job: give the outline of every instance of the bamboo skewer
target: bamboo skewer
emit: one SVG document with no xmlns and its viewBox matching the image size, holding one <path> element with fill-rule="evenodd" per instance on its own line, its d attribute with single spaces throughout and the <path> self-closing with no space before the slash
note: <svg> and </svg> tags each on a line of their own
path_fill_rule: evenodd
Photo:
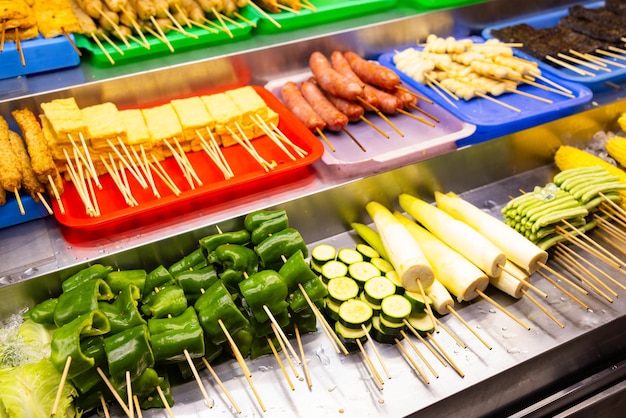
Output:
<svg viewBox="0 0 626 418">
<path fill-rule="evenodd" d="M 364 324 L 361 324 L 361 327 L 363 331 L 364 331 L 368 341 L 370 344 L 380 364 L 388 379 L 392 379 L 390 373 L 381 356 L 367 328 Z"/>
<path fill-rule="evenodd" d="M 523 322 L 509 311 L 502 306 L 483 292 L 477 289 L 476 288 L 476 293 L 477 293 L 486 300 L 493 305 L 499 309 L 525 329 L 530 330 L 530 327 Z"/>
<path fill-rule="evenodd" d="M 228 35 L 232 40 L 234 36 L 226 24 L 223 18 L 221 13 L 218 12 L 215 8 L 216 7 L 212 7 L 211 10 L 220 23 L 222 28 Z"/>
<path fill-rule="evenodd" d="M 482 336 L 472 327 L 453 309 L 450 305 L 447 305 L 448 312 L 451 314 L 463 324 L 474 336 L 480 340 L 482 344 L 490 350 L 492 349 L 492 346 L 484 340 Z"/>
<path fill-rule="evenodd" d="M 62 394 L 67 378 L 72 360 L 72 356 L 68 356 L 64 367 L 59 385 L 56 395 L 52 410 L 50 414 L 51 418 L 55 416 L 57 412 L 60 402 Z"/>
<path fill-rule="evenodd" d="M 457 373 L 462 379 L 465 375 L 464 372 L 463 372 L 437 341 L 433 336 L 432 334 L 428 333 L 427 332 L 427 337 L 429 342 L 431 342 L 436 346 L 438 351 L 444 356 L 446 360 L 450 365 Z"/>
<path fill-rule="evenodd" d="M 207 359 L 204 357 L 201 358 L 205 366 L 211 375 L 225 395 L 231 404 L 238 414 L 242 412 L 241 410 L 230 393 L 224 385 L 222 381 L 211 366 Z"/>
<path fill-rule="evenodd" d="M 467 347 L 467 346 L 454 332 L 438 319 L 436 319 L 436 321 L 437 325 L 443 329 L 448 335 L 454 339 L 456 343 L 464 349 L 468 348 Z"/>
<path fill-rule="evenodd" d="M 404 330 L 399 331 L 403 337 L 408 343 L 411 347 L 416 353 L 431 372 L 435 378 L 439 378 L 439 376 L 435 369 L 432 366 L 414 343 L 413 343 Z"/>
<path fill-rule="evenodd" d="M 142 414 L 138 396 L 135 393 L 133 396 L 133 400 L 137 414 L 137 418 L 142 418 Z"/>
<path fill-rule="evenodd" d="M 316 129 L 317 134 L 323 139 L 323 140 L 332 152 L 336 152 L 336 150 L 332 144 L 330 142 L 321 129 L 317 128 Z"/>
<path fill-rule="evenodd" d="M 150 167 L 157 175 L 176 196 L 178 196 L 182 193 L 159 162 L 153 154 L 152 154 L 153 162 L 149 162 Z"/>
<path fill-rule="evenodd" d="M 170 418 L 175 418 L 172 410 L 161 387 L 157 386 L 156 388 L 160 398 Z"/>
<path fill-rule="evenodd" d="M 130 417 L 130 412 L 124 401 L 122 399 L 119 394 L 115 389 L 110 381 L 100 367 L 96 367 L 96 370 L 118 403 L 126 415 Z M 160 389 L 159 385 L 156 390 Z M 165 401 L 164 404 L 168 404 Z"/>
<path fill-rule="evenodd" d="M 358 347 L 365 360 L 366 366 L 372 376 L 372 380 L 374 381 L 378 389 L 382 392 L 384 382 L 378 372 L 375 368 L 369 356 L 365 350 L 360 340 L 357 337 L 356 342 Z"/>
<path fill-rule="evenodd" d="M 276 325 L 272 321 L 271 326 L 272 330 L 278 341 L 282 351 L 285 353 L 285 357 L 296 379 L 300 377 L 298 372 L 293 363 L 286 348 L 285 343 L 283 340 L 283 334 L 280 333 Z M 282 328 L 279 329 L 282 331 Z"/>
<path fill-rule="evenodd" d="M 568 252 L 570 256 L 576 258 L 580 262 L 585 264 L 622 289 L 622 290 L 626 290 L 626 286 L 621 283 L 613 278 L 608 274 L 598 267 L 574 251 L 570 248 L 558 242 L 558 248 L 564 252 Z M 615 293 L 614 296 L 618 296 Z"/>
<path fill-rule="evenodd" d="M 425 309 L 433 324 L 434 330 L 436 333 L 437 329 L 437 322 L 429 302 L 425 304 Z M 420 279 L 417 279 L 417 283 L 420 295 L 421 295 L 422 299 L 422 300 L 427 301 L 428 299 L 423 288 L 422 284 Z"/>
<path fill-rule="evenodd" d="M 508 76 L 513 80 L 521 82 L 541 89 L 547 91 L 564 96 L 564 97 L 573 98 L 575 97 L 571 91 L 559 85 L 544 77 L 540 78 L 543 81 L 554 86 L 555 88 L 550 87 L 536 82 L 527 78 L 523 78 L 512 76 Z"/>
<path fill-rule="evenodd" d="M 574 283 L 563 275 L 561 274 L 544 263 L 538 261 L 537 265 L 542 268 L 546 270 L 555 276 L 562 281 L 566 283 L 577 290 L 579 292 L 585 295 L 588 295 L 588 292 L 586 290 Z M 543 274 L 542 277 L 544 277 Z"/>
<path fill-rule="evenodd" d="M 45 207 L 47 212 L 51 215 L 53 215 L 53 211 L 51 207 L 46 200 L 41 192 L 37 192 L 37 196 L 44 207 Z"/>
<path fill-rule="evenodd" d="M 539 289 L 535 286 L 531 284 L 529 280 L 526 280 L 526 277 L 519 277 L 516 272 L 510 269 L 508 269 L 504 266 L 499 264 L 497 266 L 517 280 L 524 283 L 526 287 L 533 291 L 540 296 L 547 299 L 548 295 L 546 293 Z"/>
<path fill-rule="evenodd" d="M 506 87 L 505 90 L 512 93 L 517 94 L 536 100 L 549 104 L 552 104 L 553 102 L 552 100 L 548 99 L 526 92 L 519 90 L 516 88 L 510 87 Z"/>
<path fill-rule="evenodd" d="M 360 120 L 361 120 L 377 131 L 380 134 L 387 139 L 388 139 L 391 137 L 383 131 L 369 120 L 362 115 L 360 116 Z"/>
<path fill-rule="evenodd" d="M 341 342 L 330 325 L 328 323 L 323 315 L 312 301 L 306 292 L 303 286 L 298 282 L 298 286 L 309 306 L 312 310 L 317 319 L 320 323 L 324 332 L 325 332 L 333 347 L 337 353 L 343 352 L 347 356 L 348 352 L 344 345 Z"/>
<path fill-rule="evenodd" d="M 572 62 L 595 71 L 600 71 L 611 72 L 611 70 L 605 67 L 600 66 L 593 63 L 587 62 L 577 58 L 571 57 L 562 53 L 558 53 L 557 55 L 558 57 Z"/>
<path fill-rule="evenodd" d="M 18 190 L 16 186 L 13 191 L 16 201 L 18 205 L 19 211 L 21 215 L 25 215 L 25 210 L 22 203 L 21 198 Z"/>
<path fill-rule="evenodd" d="M 121 4 L 120 8 L 126 17 L 130 20 L 134 30 L 138 33 L 141 38 L 142 42 L 138 42 L 139 44 L 143 46 L 147 49 L 150 50 L 150 45 L 146 38 L 137 21 L 133 17 L 126 9 L 123 4 L 122 6 Z M 175 6 L 179 7 L 178 5 Z"/>
<path fill-rule="evenodd" d="M 295 359 L 296 363 L 301 364 L 301 361 L 295 351 L 295 350 L 287 338 L 282 329 L 274 317 L 274 316 L 270 310 L 266 305 L 262 305 L 264 310 L 268 316 L 279 335 L 279 339 L 280 337 L 286 345 L 294 359 Z"/>
<path fill-rule="evenodd" d="M 59 193 L 55 183 L 51 175 L 48 175 L 48 181 L 52 190 L 54 197 L 61 212 L 61 214 L 65 214 L 65 209 Z"/>
<path fill-rule="evenodd" d="M 488 100 L 499 105 L 519 113 L 521 111 L 520 109 L 503 102 L 488 95 L 478 91 L 474 93 L 477 96 Z"/>
<path fill-rule="evenodd" d="M 295 144 L 284 134 L 274 122 L 270 122 L 272 130 L 276 132 L 281 141 L 287 144 L 302 158 L 308 155 L 308 152 Z M 258 118 L 264 123 L 266 123 L 260 117 Z"/>
<path fill-rule="evenodd" d="M 156 29 L 157 33 L 146 25 L 145 29 L 158 39 L 165 44 L 172 53 L 174 52 L 174 49 L 170 42 L 161 28 L 156 21 L 154 17 L 155 16 L 150 16 L 150 19 L 152 23 Z"/>
<path fill-rule="evenodd" d="M 426 85 L 428 86 L 444 100 L 451 106 L 455 108 L 459 107 L 435 84 L 432 81 L 428 80 L 427 81 Z"/>
<path fill-rule="evenodd" d="M 423 372 L 421 369 L 409 354 L 402 344 L 401 341 L 396 338 L 394 338 L 396 345 L 400 350 L 402 354 L 410 363 L 413 367 L 415 371 L 416 371 L 426 384 L 430 383 L 427 377 Z"/>
<path fill-rule="evenodd" d="M 234 19 L 233 19 L 227 15 L 223 14 L 221 14 L 222 18 L 226 21 L 236 26 L 241 29 L 244 29 L 245 27 L 244 25 Z"/>
<path fill-rule="evenodd" d="M 19 36 L 19 32 L 18 28 L 15 28 L 15 37 L 16 49 L 18 52 L 20 56 L 20 60 L 22 67 L 26 66 L 23 50 L 21 46 L 21 41 Z"/>
<path fill-rule="evenodd" d="M 211 409 L 214 405 L 214 401 L 210 398 L 202 381 L 200 377 L 197 369 L 186 347 L 183 351 L 185 357 L 191 369 L 193 375 L 204 399 L 207 407 Z"/>
<path fill-rule="evenodd" d="M 342 126 L 342 131 L 348 135 L 351 139 L 363 152 L 367 152 L 367 151 L 359 141 L 354 136 L 347 128 L 343 127 Z"/>
<path fill-rule="evenodd" d="M 301 338 L 298 326 L 294 322 L 294 330 L 296 338 L 297 343 L 302 361 L 303 369 L 305 376 L 306 381 L 309 388 L 312 388 L 312 380 L 311 378 L 307 360 L 306 361 L 304 349 Z"/>
<path fill-rule="evenodd" d="M 399 109 L 395 109 L 400 113 L 418 121 L 422 123 L 431 127 L 435 127 L 436 125 L 422 118 L 404 110 L 405 109 Z"/>
<path fill-rule="evenodd" d="M 266 338 L 267 342 L 270 347 L 273 354 L 284 376 L 287 381 L 290 388 L 294 392 L 295 388 L 293 384 L 277 351 L 270 337 L 266 335 Z"/>
<path fill-rule="evenodd" d="M 218 324 L 221 328 L 228 340 L 234 355 L 236 359 L 243 371 L 244 375 L 251 377 L 252 375 L 238 347 L 232 338 L 232 337 L 223 323 L 222 319 L 218 319 Z"/>
<path fill-rule="evenodd" d="M 385 115 L 377 108 L 368 102 L 363 99 L 359 97 L 357 97 L 357 101 L 364 105 L 369 109 L 373 111 L 382 119 L 395 131 L 402 137 L 406 136 L 405 135 L 399 128 L 388 119 L 386 115 Z"/>
<path fill-rule="evenodd" d="M 101 51 L 102 51 L 109 61 L 112 66 L 116 63 L 110 54 L 106 49 L 99 39 L 95 34 L 91 34 L 91 39 L 97 44 Z"/>
<path fill-rule="evenodd" d="M 257 26 L 255 22 L 249 19 L 237 12 L 236 11 L 233 15 L 239 19 L 246 23 L 254 28 L 258 27 Z"/>
<path fill-rule="evenodd" d="M 616 257 L 607 250 L 602 247 L 598 244 L 591 240 L 596 246 L 601 248 L 602 252 L 581 240 L 579 236 L 583 236 L 590 240 L 585 234 L 580 234 L 577 236 L 573 235 L 572 233 L 557 225 L 557 232 L 569 241 L 587 251 L 601 260 L 608 264 L 617 269 L 622 269 L 623 267 L 620 261 Z M 617 263 L 615 260 L 613 259 L 617 259 Z"/>
<path fill-rule="evenodd" d="M 134 418 L 134 411 L 133 400 L 132 385 L 130 371 L 127 370 L 125 374 L 126 381 L 127 397 L 128 401 L 129 417 Z"/>
<path fill-rule="evenodd" d="M 561 286 L 544 273 L 543 272 L 538 270 L 537 273 L 543 277 L 543 278 L 565 294 L 576 303 L 586 310 L 590 308 L 574 295 L 570 292 Z"/>
<path fill-rule="evenodd" d="M 612 303 L 613 299 L 580 273 L 577 271 L 570 265 L 558 257 L 555 257 L 554 260 L 574 276 L 590 287 L 593 291 L 602 297 L 610 303 Z M 567 259 L 571 264 L 572 260 L 566 256 L 568 255 L 562 255 L 565 253 L 560 253 L 561 257 Z"/>
<path fill-rule="evenodd" d="M 447 367 L 448 365 L 445 360 L 439 352 L 432 347 L 432 345 L 427 343 L 426 341 L 409 322 L 405 319 L 403 322 L 415 337 L 417 337 L 427 348 L 441 363 L 444 367 Z"/>
<path fill-rule="evenodd" d="M 593 216 L 596 217 L 597 227 L 602 233 L 598 232 L 603 238 L 613 244 L 617 241 L 622 245 L 626 245 L 626 233 L 613 225 L 607 222 L 603 222 L 603 219 L 595 215 Z M 609 237 L 605 236 L 608 235 Z M 621 250 L 620 248 L 617 249 Z"/>
<path fill-rule="evenodd" d="M 589 76 L 593 77 L 597 74 L 587 71 L 581 69 L 549 55 L 544 56 L 547 60 L 552 62 L 563 67 L 572 71 L 582 76 Z"/>
<path fill-rule="evenodd" d="M 271 16 L 267 13 L 259 6 L 253 1 L 249 1 L 248 4 L 267 19 L 278 28 L 282 28 L 282 27 L 279 22 L 278 22 Z"/>
<path fill-rule="evenodd" d="M 543 312 L 554 322 L 561 328 L 565 327 L 549 310 L 540 304 L 537 300 L 533 298 L 531 294 L 524 289 L 520 290 L 524 296 L 525 296 L 536 306 Z"/>
</svg>

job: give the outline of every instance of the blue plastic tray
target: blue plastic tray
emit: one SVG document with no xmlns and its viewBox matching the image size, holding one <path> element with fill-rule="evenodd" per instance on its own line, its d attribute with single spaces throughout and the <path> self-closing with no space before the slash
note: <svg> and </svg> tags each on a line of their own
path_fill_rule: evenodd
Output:
<svg viewBox="0 0 626 418">
<path fill-rule="evenodd" d="M 0 207 L 0 228 L 4 228 L 48 216 L 49 214 L 41 202 L 35 202 L 29 195 L 19 194 L 24 208 L 25 214 L 21 215 L 17 202 L 13 193 L 7 192 L 7 200 L 6 204 Z M 49 203 L 51 203 L 47 197 Z"/>
<path fill-rule="evenodd" d="M 10 78 L 30 74 L 70 67 L 80 64 L 80 57 L 69 41 L 63 36 L 47 39 L 43 38 L 40 34 L 40 37 L 20 42 L 24 57 L 25 65 L 22 66 L 21 58 L 19 52 L 16 48 L 16 43 L 12 41 L 5 41 L 4 49 L 0 54 L 0 79 Z"/>
<path fill-rule="evenodd" d="M 506 93 L 498 97 L 498 100 L 522 110 L 517 112 L 483 98 L 474 98 L 468 101 L 461 100 L 457 101 L 451 100 L 456 106 L 452 106 L 431 88 L 416 81 L 395 67 L 393 60 L 394 52 L 388 52 L 379 57 L 379 62 L 397 72 L 400 76 L 403 82 L 409 85 L 441 106 L 460 119 L 476 126 L 476 131 L 472 136 L 458 141 L 457 146 L 471 145 L 554 120 L 577 112 L 582 105 L 591 100 L 593 95 L 590 89 L 580 84 L 562 80 L 544 71 L 543 76 L 554 81 L 573 92 L 574 99 L 526 84 L 518 86 L 518 90 L 552 100 L 551 104 L 521 95 L 513 93 Z M 471 38 L 476 42 L 480 42 L 480 38 Z"/>
<path fill-rule="evenodd" d="M 544 63 L 545 65 L 544 69 L 551 72 L 561 78 L 567 80 L 585 85 L 594 90 L 599 90 L 606 89 L 606 82 L 618 83 L 626 78 L 626 68 L 620 68 L 616 66 L 611 67 L 612 72 L 597 71 L 595 76 L 584 76 L 563 67 L 554 66 L 548 63 Z M 491 34 L 492 30 L 524 23 L 538 29 L 548 27 L 556 26 L 561 18 L 569 14 L 568 9 L 566 8 L 538 15 L 528 16 L 513 20 L 508 20 L 486 28 L 482 32 L 483 38 L 488 39 L 494 38 Z M 583 5 L 587 8 L 596 8 L 604 6 L 604 1 Z M 598 57 L 619 63 L 623 65 L 624 62 L 611 57 L 598 55 Z M 520 51 L 518 56 L 537 61 L 539 60 L 525 53 Z M 571 62 L 566 62 L 583 70 L 593 72 L 589 68 L 577 65 Z"/>
</svg>

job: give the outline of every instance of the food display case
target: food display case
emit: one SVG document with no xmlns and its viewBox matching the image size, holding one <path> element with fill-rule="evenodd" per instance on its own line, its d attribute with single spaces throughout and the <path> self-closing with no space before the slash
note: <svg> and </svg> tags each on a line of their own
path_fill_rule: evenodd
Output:
<svg viewBox="0 0 626 418">
<path fill-rule="evenodd" d="M 617 118 L 626 111 L 626 96 L 620 84 L 603 89 L 558 117 L 503 130 L 496 129 L 472 142 L 475 127 L 435 106 L 435 111 L 446 124 L 432 148 L 397 147 L 411 158 L 393 152 L 367 171 L 369 161 L 377 162 L 377 154 L 343 166 L 340 159 L 308 132 L 298 137 L 299 124 L 287 130 L 315 155 L 287 173 L 228 188 L 220 183 L 218 192 L 134 218 L 102 227 L 81 227 L 40 214 L 27 222 L 8 220 L 0 232 L 0 316 L 3 320 L 61 292 L 61 281 L 87 266 L 99 263 L 118 269 L 152 269 L 175 262 L 196 249 L 200 238 L 221 231 L 233 231 L 242 227 L 246 214 L 261 209 L 284 209 L 292 226 L 300 231 L 309 250 L 323 242 L 339 248 L 353 246 L 359 241 L 350 223 L 372 224 L 364 208 L 371 199 L 398 210 L 398 194 L 409 193 L 433 202 L 435 191 L 452 191 L 497 217 L 511 196 L 549 182 L 557 171 L 552 158 L 559 145 L 585 146 L 598 131 L 618 130 Z M 256 390 L 252 390 L 234 359 L 215 364 L 215 371 L 242 411 L 241 416 L 291 417 L 422 416 L 584 416 L 592 411 L 599 416 L 616 416 L 625 405 L 626 304 L 623 289 L 610 301 L 593 294 L 582 297 L 586 310 L 547 281 L 534 275 L 531 282 L 549 296 L 542 302 L 557 319 L 552 320 L 527 298 L 516 299 L 489 287 L 487 295 L 530 327 L 526 329 L 483 298 L 455 305 L 462 318 L 487 341 L 485 345 L 452 315 L 441 316 L 442 329 L 435 336 L 449 358 L 447 362 L 426 349 L 431 343 L 409 338 L 425 355 L 426 362 L 416 361 L 428 377 L 427 383 L 410 359 L 397 345 L 372 343 L 367 346 L 373 363 L 386 365 L 383 389 L 377 388 L 363 357 L 358 351 L 347 356 L 337 354 L 321 329 L 303 336 L 303 350 L 313 383 L 308 387 L 302 374 L 294 378 L 292 391 L 273 355 L 248 360 Z M 30 75 L 21 80 L 0 80 L 0 114 L 7 116 L 17 108 L 37 109 L 41 103 L 71 96 L 84 107 L 112 100 L 120 108 L 146 107 L 173 99 L 250 84 L 270 95 L 277 81 L 300 77 L 308 71 L 308 58 L 313 51 L 351 50 L 366 58 L 375 58 L 425 39 L 427 35 L 477 36 L 488 26 L 582 3 L 574 1 L 493 1 L 460 6 L 454 1 L 441 10 L 421 6 L 421 2 L 398 1 L 394 6 L 300 29 L 246 35 L 235 42 L 182 50 L 170 55 L 131 60 L 111 66 L 82 62 L 77 68 Z M 211 410 L 194 380 L 173 386 L 174 416 L 240 415 L 207 370 L 200 370 L 200 378 L 214 404 Z M 622 268 L 613 268 L 577 249 L 585 258 L 623 284 L 626 280 Z M 420 131 L 405 120 L 401 125 L 408 141 Z M 143 410 L 143 416 L 160 417 L 167 413 L 161 409 Z M 110 404 L 113 415 L 125 416 L 117 405 Z M 557 273 L 565 271 L 558 263 L 547 262 Z M 379 349 L 380 361 L 374 353 L 372 345 Z"/>
</svg>

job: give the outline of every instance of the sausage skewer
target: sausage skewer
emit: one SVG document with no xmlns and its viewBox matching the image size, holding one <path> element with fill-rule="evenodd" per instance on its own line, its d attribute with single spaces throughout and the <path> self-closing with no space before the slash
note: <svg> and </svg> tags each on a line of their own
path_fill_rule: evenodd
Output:
<svg viewBox="0 0 626 418">
<path fill-rule="evenodd" d="M 286 105 L 308 129 L 319 134 L 332 152 L 336 151 L 332 144 L 328 140 L 322 131 L 326 126 L 326 122 L 315 111 L 303 96 L 298 87 L 294 82 L 289 81 L 281 88 L 281 96 Z"/>
<path fill-rule="evenodd" d="M 360 143 L 346 128 L 349 121 L 348 116 L 337 109 L 331 101 L 327 98 L 319 87 L 313 81 L 305 81 L 299 86 L 303 96 L 317 113 L 323 118 L 327 125 L 328 129 L 335 131 L 343 130 L 359 147 L 364 153 L 366 150 Z"/>
</svg>

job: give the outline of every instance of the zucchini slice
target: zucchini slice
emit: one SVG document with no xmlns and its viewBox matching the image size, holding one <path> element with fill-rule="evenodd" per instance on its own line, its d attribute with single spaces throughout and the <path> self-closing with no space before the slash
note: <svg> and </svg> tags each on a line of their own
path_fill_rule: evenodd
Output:
<svg viewBox="0 0 626 418">
<path fill-rule="evenodd" d="M 412 307 L 410 302 L 403 296 L 394 294 L 383 299 L 381 303 L 381 317 L 389 322 L 398 323 L 402 323 L 411 313 Z"/>
<path fill-rule="evenodd" d="M 358 346 L 356 342 L 357 339 L 363 343 L 367 342 L 367 337 L 366 332 L 371 332 L 371 324 L 367 325 L 365 331 L 361 328 L 357 329 L 351 329 L 344 326 L 339 322 L 335 322 L 335 331 L 340 340 L 349 352 L 353 352 L 358 350 Z"/>
<path fill-rule="evenodd" d="M 364 261 L 362 254 L 356 250 L 351 248 L 341 248 L 337 254 L 337 260 L 342 262 L 348 265 Z"/>
<path fill-rule="evenodd" d="M 404 337 L 398 331 L 398 335 L 387 334 L 382 330 L 380 322 L 381 321 L 379 316 L 374 316 L 372 319 L 372 328 L 370 334 L 373 339 L 378 342 L 382 344 L 393 344 L 395 341 L 395 339 L 402 340 Z"/>
<path fill-rule="evenodd" d="M 359 242 L 356 246 L 356 250 L 360 253 L 362 254 L 364 261 L 368 261 L 375 258 L 380 258 L 379 254 L 375 249 L 370 246 L 366 244 L 360 243 Z"/>
<path fill-rule="evenodd" d="M 396 293 L 400 295 L 402 295 L 406 292 L 400 280 L 399 276 L 395 270 L 393 270 L 386 273 L 385 276 L 389 280 L 396 285 Z"/>
<path fill-rule="evenodd" d="M 355 263 L 348 265 L 348 272 L 349 276 L 356 280 L 361 286 L 372 277 L 380 276 L 380 271 L 372 263 L 364 261 Z"/>
<path fill-rule="evenodd" d="M 366 303 L 372 308 L 374 316 L 375 315 L 379 315 L 381 310 L 381 308 L 380 304 L 377 304 L 373 303 L 366 298 L 365 292 L 361 292 L 360 296 L 359 294 L 359 299 Z"/>
<path fill-rule="evenodd" d="M 386 260 L 382 258 L 378 257 L 374 258 L 371 258 L 369 261 L 380 270 L 383 274 L 387 274 L 389 272 L 394 270 L 394 269 L 393 265 Z"/>
<path fill-rule="evenodd" d="M 402 323 L 396 323 L 388 321 L 383 317 L 379 316 L 380 323 L 380 327 L 381 331 L 388 335 L 396 336 L 401 336 L 400 331 L 404 330 L 406 324 Z"/>
<path fill-rule="evenodd" d="M 328 281 L 327 286 L 328 293 L 328 297 L 333 300 L 334 303 L 340 304 L 345 301 L 356 298 L 358 295 L 360 290 L 358 284 L 351 278 L 343 276 L 334 278 Z"/>
<path fill-rule="evenodd" d="M 421 294 L 417 292 L 413 292 L 405 291 L 404 296 L 412 305 L 412 312 L 423 313 L 425 308 L 426 303 L 432 304 L 432 300 L 427 296 L 425 301 Z"/>
<path fill-rule="evenodd" d="M 383 276 L 379 276 L 369 279 L 364 285 L 364 294 L 368 301 L 374 304 L 379 305 L 384 298 L 388 296 L 394 295 L 396 292 L 396 285 L 387 278 Z"/>
<path fill-rule="evenodd" d="M 324 265 L 327 261 L 335 260 L 337 253 L 336 248 L 329 244 L 320 244 L 316 246 L 311 250 L 311 259 L 320 265 Z"/>
<path fill-rule="evenodd" d="M 434 326 L 431 317 L 426 313 L 412 312 L 407 319 L 409 323 L 420 335 L 424 336 L 428 333 L 432 333 L 434 330 Z"/>
<path fill-rule="evenodd" d="M 343 277 L 348 275 L 348 266 L 341 262 L 336 260 L 332 260 L 325 263 L 322 267 L 322 277 L 325 283 L 326 283 L 331 279 L 339 277 Z"/>
<path fill-rule="evenodd" d="M 373 309 L 366 303 L 358 299 L 352 299 L 342 303 L 339 307 L 338 313 L 339 317 L 339 321 L 344 327 L 354 329 L 361 329 L 362 325 L 368 325 L 371 323 L 371 319 L 373 315 Z"/>
<path fill-rule="evenodd" d="M 330 319 L 334 321 L 338 321 L 339 319 L 339 308 L 341 304 L 339 303 L 334 302 L 333 300 L 329 298 L 325 298 L 325 312 L 326 314 Z"/>
</svg>

